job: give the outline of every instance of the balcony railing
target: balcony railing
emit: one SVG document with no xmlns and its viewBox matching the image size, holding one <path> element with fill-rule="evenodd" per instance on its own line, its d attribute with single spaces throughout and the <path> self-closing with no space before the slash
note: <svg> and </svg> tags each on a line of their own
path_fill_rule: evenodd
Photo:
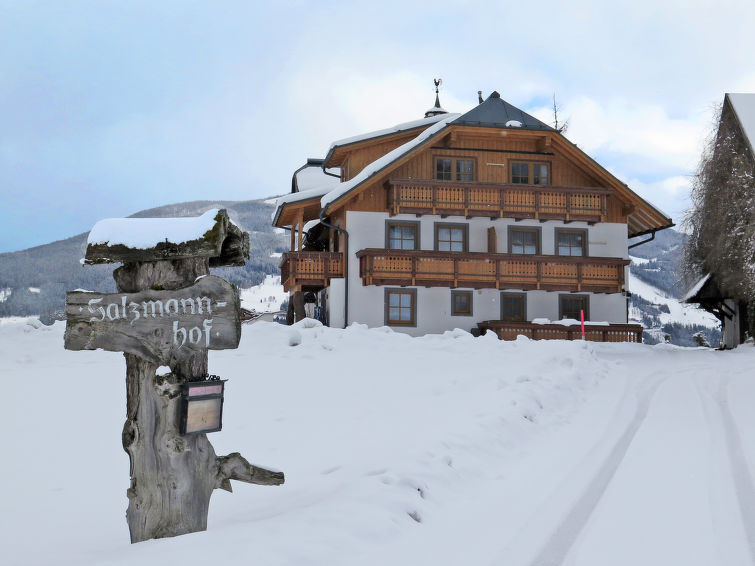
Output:
<svg viewBox="0 0 755 566">
<path fill-rule="evenodd" d="M 515 184 L 503 185 L 485 183 L 410 179 L 393 179 L 388 182 L 388 207 L 392 215 L 401 213 L 451 215 L 470 217 L 507 217 L 521 219 L 529 218 L 547 220 L 602 222 L 606 220 L 607 197 L 610 193 L 608 189 L 522 185 Z"/>
<path fill-rule="evenodd" d="M 377 249 L 363 249 L 356 254 L 360 259 L 360 273 L 364 285 L 413 285 L 431 287 L 459 287 L 540 290 L 586 291 L 606 293 L 621 292 L 624 284 L 624 268 L 630 261 L 618 258 L 546 256 L 463 252 L 412 251 Z"/>
<path fill-rule="evenodd" d="M 320 288 L 328 286 L 331 278 L 344 277 L 343 260 L 343 254 L 331 252 L 287 252 L 283 254 L 280 266 L 281 270 L 281 280 L 285 291 L 296 290 L 301 290 L 306 287 L 315 288 Z"/>
<path fill-rule="evenodd" d="M 537 324 L 526 322 L 517 323 L 500 321 L 485 321 L 477 324 L 481 331 L 491 330 L 502 340 L 515 340 L 520 334 L 534 340 L 549 339 L 574 340 L 581 339 L 581 325 Z M 605 342 L 628 342 L 641 343 L 643 329 L 641 325 L 633 324 L 610 324 L 606 325 L 585 325 L 585 339 L 590 341 Z"/>
</svg>

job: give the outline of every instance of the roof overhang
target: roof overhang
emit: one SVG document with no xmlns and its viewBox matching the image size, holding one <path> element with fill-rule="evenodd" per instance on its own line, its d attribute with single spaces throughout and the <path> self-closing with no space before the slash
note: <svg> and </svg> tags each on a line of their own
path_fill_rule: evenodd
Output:
<svg viewBox="0 0 755 566">
<path fill-rule="evenodd" d="M 626 208 L 628 237 L 634 237 L 648 234 L 674 226 L 673 220 L 657 208 L 634 192 L 625 184 L 559 132 L 552 132 L 552 141 L 557 143 L 561 149 L 572 156 L 579 162 L 583 163 L 591 174 L 597 174 L 606 185 L 614 190 L 615 196 L 624 203 Z"/>
<path fill-rule="evenodd" d="M 300 217 L 304 222 L 318 218 L 321 209 L 320 200 L 321 196 L 315 196 L 311 198 L 280 204 L 276 209 L 273 219 L 273 226 L 280 227 L 296 225 Z"/>
</svg>

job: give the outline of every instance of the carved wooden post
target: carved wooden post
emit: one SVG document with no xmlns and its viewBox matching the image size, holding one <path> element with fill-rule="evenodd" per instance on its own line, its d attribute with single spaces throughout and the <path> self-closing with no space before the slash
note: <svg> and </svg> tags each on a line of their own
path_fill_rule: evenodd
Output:
<svg viewBox="0 0 755 566">
<path fill-rule="evenodd" d="M 162 242 L 150 249 L 133 249 L 122 244 L 98 243 L 95 229 L 90 237 L 86 261 L 90 263 L 121 261 L 124 265 L 113 272 L 119 293 L 109 295 L 86 292 L 68 292 L 66 310 L 68 319 L 65 340 L 65 348 L 75 350 L 100 348 L 124 352 L 126 364 L 127 417 L 122 434 L 123 447 L 129 456 L 131 484 L 127 492 L 129 502 L 127 517 L 132 543 L 205 530 L 211 494 L 217 487 L 231 491 L 230 479 L 264 485 L 280 485 L 285 480 L 283 474 L 254 466 L 237 453 L 218 458 L 205 434 L 182 435 L 179 431 L 182 386 L 189 381 L 204 380 L 208 374 L 207 349 L 236 348 L 240 339 L 239 296 L 235 286 L 209 274 L 210 265 L 239 265 L 248 255 L 248 236 L 230 222 L 224 211 L 214 211 L 214 225 L 197 239 L 177 244 Z M 161 365 L 169 366 L 170 372 L 157 372 Z"/>
</svg>

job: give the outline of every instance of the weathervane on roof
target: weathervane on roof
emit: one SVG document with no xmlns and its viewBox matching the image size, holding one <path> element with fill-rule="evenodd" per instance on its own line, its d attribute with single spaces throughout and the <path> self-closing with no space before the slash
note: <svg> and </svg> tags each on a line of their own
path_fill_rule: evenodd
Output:
<svg viewBox="0 0 755 566">
<path fill-rule="evenodd" d="M 438 78 L 439 79 L 433 79 L 435 86 L 436 98 L 434 106 L 430 110 L 426 111 L 425 116 L 427 118 L 447 113 L 447 111 L 442 108 L 439 101 L 439 87 L 442 83 L 442 79 Z"/>
</svg>

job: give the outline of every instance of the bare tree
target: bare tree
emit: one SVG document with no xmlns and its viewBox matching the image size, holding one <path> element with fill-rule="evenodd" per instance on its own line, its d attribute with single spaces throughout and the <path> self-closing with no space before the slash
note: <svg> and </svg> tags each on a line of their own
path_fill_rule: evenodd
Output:
<svg viewBox="0 0 755 566">
<path fill-rule="evenodd" d="M 561 109 L 560 105 L 558 105 L 555 93 L 553 95 L 553 111 L 554 119 L 553 126 L 558 132 L 563 134 L 567 131 L 569 124 L 569 120 L 567 119 L 560 123 L 559 120 L 559 112 Z"/>
<path fill-rule="evenodd" d="M 755 160 L 731 108 L 721 104 L 715 111 L 715 124 L 708 137 L 696 172 L 692 179 L 692 207 L 685 215 L 684 225 L 690 233 L 684 252 L 684 272 L 688 278 L 705 273 L 715 274 L 716 282 L 724 293 L 733 299 L 746 302 L 751 336 L 755 330 L 755 250 Z"/>
</svg>

